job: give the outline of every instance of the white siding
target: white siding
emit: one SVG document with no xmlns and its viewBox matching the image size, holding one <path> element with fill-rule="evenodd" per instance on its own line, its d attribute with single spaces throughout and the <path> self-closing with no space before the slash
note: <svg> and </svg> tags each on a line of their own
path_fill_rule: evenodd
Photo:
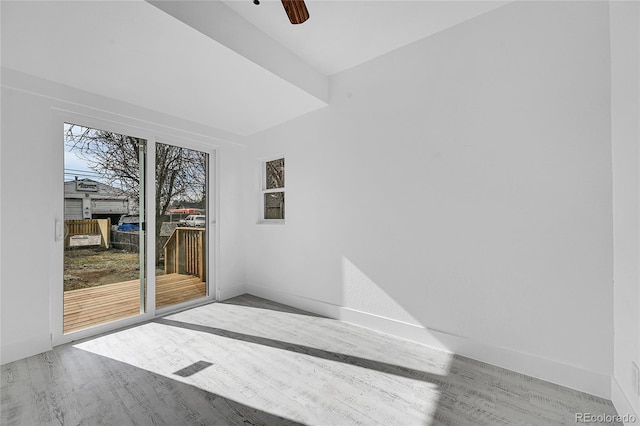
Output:
<svg viewBox="0 0 640 426">
<path fill-rule="evenodd" d="M 64 219 L 66 220 L 79 219 L 83 219 L 82 212 L 82 199 L 75 199 L 65 198 L 64 203 Z"/>
<path fill-rule="evenodd" d="M 128 214 L 128 200 L 101 199 L 95 199 L 91 201 L 91 206 L 92 214 Z"/>
</svg>

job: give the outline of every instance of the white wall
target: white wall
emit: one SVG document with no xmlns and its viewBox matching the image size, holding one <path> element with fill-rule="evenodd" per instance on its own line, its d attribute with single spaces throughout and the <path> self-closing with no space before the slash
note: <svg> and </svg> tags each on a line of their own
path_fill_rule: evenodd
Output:
<svg viewBox="0 0 640 426">
<path fill-rule="evenodd" d="M 54 263 L 63 261 L 54 257 L 54 229 L 55 205 L 64 195 L 53 193 L 55 179 L 62 179 L 62 165 L 53 160 L 63 156 L 62 124 L 59 120 L 60 111 L 141 129 L 169 143 L 172 137 L 197 141 L 217 147 L 218 167 L 219 212 L 216 229 L 219 234 L 219 261 L 216 272 L 218 289 L 223 295 L 244 284 L 244 278 L 238 216 L 241 200 L 239 194 L 241 183 L 238 172 L 244 148 L 229 141 L 218 138 L 215 130 L 159 113 L 35 78 L 14 71 L 2 69 L 2 140 L 1 167 L 2 221 L 0 225 L 2 254 L 0 323 L 2 336 L 0 358 L 4 363 L 51 349 L 51 286 L 62 285 L 61 278 L 51 272 L 57 269 Z"/>
<path fill-rule="evenodd" d="M 246 276 L 249 291 L 383 330 L 389 330 L 517 370 L 604 396 L 610 395 L 613 335 L 612 241 L 609 35 L 608 4 L 597 2 L 516 2 L 332 77 L 331 106 L 248 138 L 250 158 L 246 164 Z M 286 225 L 257 225 L 257 160 L 281 154 L 286 158 Z"/>
<path fill-rule="evenodd" d="M 638 359 L 638 248 L 638 126 L 629 115 L 638 105 L 632 89 L 637 86 L 637 40 L 637 19 L 619 3 L 611 6 L 611 53 L 608 4 L 597 2 L 517 2 L 332 77 L 331 106 L 251 137 L 248 151 L 221 138 L 221 131 L 3 69 L 1 110 L 0 307 L 3 363 L 49 349 L 53 249 L 53 208 L 50 178 L 61 165 L 52 163 L 59 136 L 54 125 L 56 108 L 141 127 L 155 133 L 207 141 L 219 147 L 219 288 L 222 299 L 243 292 L 245 282 L 251 292 L 428 343 L 603 396 L 611 395 L 639 411 L 630 386 L 629 361 Z M 257 225 L 258 159 L 283 154 L 287 160 L 287 220 L 285 226 Z M 31 227 L 14 227 L 15 206 L 29 206 L 39 199 L 38 209 L 22 209 L 21 216 Z M 245 227 L 244 246 L 238 235 Z"/>
<path fill-rule="evenodd" d="M 612 144 L 613 176 L 614 263 L 614 378 L 612 384 L 612 397 L 617 406 L 635 410 L 636 416 L 640 411 L 640 395 L 633 389 L 632 376 L 632 361 L 640 366 L 640 188 L 640 83 L 640 5 L 636 2 L 610 2 L 611 39 Z"/>
</svg>

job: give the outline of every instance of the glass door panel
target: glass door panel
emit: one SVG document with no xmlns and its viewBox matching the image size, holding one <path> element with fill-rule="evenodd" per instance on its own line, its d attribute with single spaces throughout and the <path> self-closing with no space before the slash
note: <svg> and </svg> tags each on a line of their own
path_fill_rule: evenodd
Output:
<svg viewBox="0 0 640 426">
<path fill-rule="evenodd" d="M 208 170 L 209 154 L 199 151 L 167 144 L 156 143 L 156 198 L 155 202 L 156 226 L 155 232 L 156 250 L 156 308 L 163 308 L 201 298 L 207 296 L 207 258 L 208 210 Z"/>
<path fill-rule="evenodd" d="M 67 333 L 128 317 L 144 313 L 145 271 L 145 245 L 144 226 L 145 210 L 144 177 L 146 140 L 97 129 L 66 123 L 64 127 L 64 219 L 65 227 L 63 333 Z"/>
</svg>

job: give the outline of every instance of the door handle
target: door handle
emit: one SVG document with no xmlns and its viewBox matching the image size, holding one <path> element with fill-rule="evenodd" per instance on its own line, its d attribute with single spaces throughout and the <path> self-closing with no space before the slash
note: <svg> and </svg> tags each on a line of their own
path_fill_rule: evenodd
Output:
<svg viewBox="0 0 640 426">
<path fill-rule="evenodd" d="M 55 233 L 54 238 L 56 242 L 61 241 L 62 241 L 64 237 L 63 226 L 62 221 L 56 218 L 55 223 Z"/>
</svg>

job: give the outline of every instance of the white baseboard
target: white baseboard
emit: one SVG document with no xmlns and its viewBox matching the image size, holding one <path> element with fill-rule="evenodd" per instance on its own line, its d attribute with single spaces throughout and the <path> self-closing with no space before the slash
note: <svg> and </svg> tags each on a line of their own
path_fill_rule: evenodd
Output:
<svg viewBox="0 0 640 426">
<path fill-rule="evenodd" d="M 555 361 L 542 358 L 538 356 L 491 345 L 464 337 L 403 322 L 346 308 L 341 308 L 342 314 L 339 319 L 357 325 L 413 341 L 520 373 L 608 399 L 610 398 L 610 377 L 604 374 L 596 373 Z"/>
<path fill-rule="evenodd" d="M 321 315 L 331 318 L 339 319 L 340 308 L 339 306 L 316 300 L 288 293 L 259 286 L 247 285 L 246 288 L 246 292 L 252 295 L 260 297 L 290 306 L 296 308 Z"/>
<path fill-rule="evenodd" d="M 47 338 L 43 339 L 27 339 L 14 342 L 7 342 L 3 341 L 2 344 L 0 356 L 0 363 L 2 365 L 48 351 L 52 349 L 51 343 Z"/>
<path fill-rule="evenodd" d="M 629 426 L 632 425 L 637 426 L 639 421 L 640 417 L 639 413 L 635 411 L 632 405 L 629 400 L 626 396 L 616 378 L 612 376 L 611 381 L 611 400 L 618 414 L 624 418 L 626 414 L 628 419 L 630 416 L 634 416 L 636 422 L 624 422 L 625 426 Z"/>
<path fill-rule="evenodd" d="M 217 301 L 222 301 L 241 295 L 246 293 L 246 286 L 242 285 L 233 286 L 222 288 L 217 290 L 217 294 L 216 297 Z"/>
<path fill-rule="evenodd" d="M 608 399 L 611 399 L 611 379 L 609 375 L 588 371 L 577 367 L 546 359 L 534 355 L 494 346 L 456 335 L 348 308 L 260 286 L 246 285 L 247 293 L 304 310 L 405 339 L 413 341 L 510 370 L 577 390 Z"/>
</svg>

